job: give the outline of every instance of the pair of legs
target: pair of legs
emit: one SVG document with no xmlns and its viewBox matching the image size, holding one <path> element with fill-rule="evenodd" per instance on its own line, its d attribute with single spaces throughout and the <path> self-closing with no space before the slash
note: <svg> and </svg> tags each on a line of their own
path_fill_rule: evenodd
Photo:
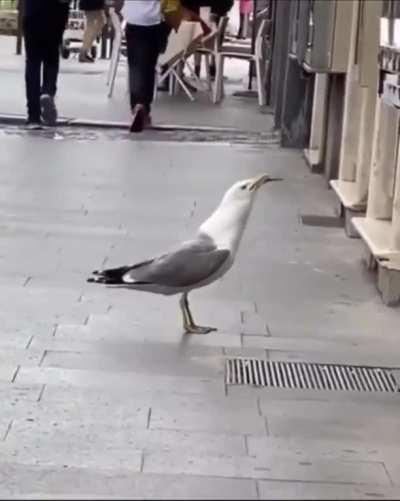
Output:
<svg viewBox="0 0 400 501">
<path fill-rule="evenodd" d="M 103 9 L 99 10 L 85 11 L 86 23 L 82 46 L 79 59 L 82 62 L 90 62 L 94 59 L 88 55 L 96 38 L 100 35 L 106 23 L 106 17 Z"/>
<path fill-rule="evenodd" d="M 240 22 L 237 37 L 239 39 L 247 38 L 248 34 L 249 18 L 249 14 L 247 13 L 240 13 Z"/>
<path fill-rule="evenodd" d="M 134 25 L 128 23 L 126 27 L 126 34 L 130 89 L 130 104 L 132 112 L 134 116 L 132 124 L 131 130 L 138 133 L 150 120 L 151 105 L 153 100 L 154 92 L 156 67 L 157 61 L 159 56 L 165 49 L 169 31 L 164 23 L 150 26 Z"/>
<path fill-rule="evenodd" d="M 28 122 L 39 123 L 41 120 L 42 111 L 41 106 L 41 96 L 45 96 L 53 100 L 57 90 L 57 82 L 59 70 L 60 47 L 65 27 L 65 19 L 53 19 L 47 23 L 39 16 L 30 18 L 25 18 L 24 23 L 24 33 L 26 57 L 25 75 L 26 91 L 28 114 Z M 53 113 L 56 112 L 54 107 Z"/>
</svg>

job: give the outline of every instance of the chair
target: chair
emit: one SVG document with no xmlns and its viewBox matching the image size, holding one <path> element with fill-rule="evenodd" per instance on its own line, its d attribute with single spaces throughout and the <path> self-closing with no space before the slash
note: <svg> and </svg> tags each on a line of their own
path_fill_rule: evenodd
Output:
<svg viewBox="0 0 400 501">
<path fill-rule="evenodd" d="M 251 52 L 251 36 L 244 39 L 239 39 L 235 37 L 229 36 L 226 37 L 223 43 L 222 50 L 226 51 L 233 50 L 237 47 L 247 47 Z M 268 14 L 269 16 L 270 10 L 268 6 L 262 10 L 256 13 L 255 22 L 252 21 L 252 25 L 254 25 L 256 30 L 259 25 L 263 19 L 268 19 Z"/>
<path fill-rule="evenodd" d="M 224 62 L 226 58 L 231 58 L 244 60 L 255 64 L 257 82 L 258 98 L 259 105 L 262 106 L 266 104 L 265 84 L 268 71 L 268 66 L 270 63 L 270 53 L 269 40 L 272 23 L 270 20 L 263 18 L 259 25 L 255 41 L 255 48 L 253 53 L 248 47 L 234 46 L 224 46 L 220 52 L 216 55 L 216 78 L 213 96 L 213 102 L 218 103 L 222 99 L 223 93 L 223 76 Z M 263 69 L 263 64 L 266 66 Z"/>
<path fill-rule="evenodd" d="M 219 30 L 215 25 L 210 33 L 202 38 L 201 41 L 191 45 L 185 55 L 184 66 L 188 68 L 191 75 L 200 89 L 202 85 L 200 77 L 189 62 L 189 58 L 192 54 L 194 57 L 195 65 L 201 65 L 201 58 L 204 54 L 206 65 L 206 73 L 207 79 L 206 90 L 211 93 L 211 100 L 212 98 L 211 71 L 210 70 L 210 57 L 211 53 L 209 47 L 213 47 L 219 35 Z"/>
<path fill-rule="evenodd" d="M 210 58 L 214 57 L 215 58 L 220 51 L 222 47 L 225 36 L 226 29 L 229 21 L 229 16 L 224 16 L 220 18 L 220 19 L 218 24 L 208 36 L 203 39 L 201 45 L 197 49 L 195 55 L 198 59 L 198 60 L 201 65 L 201 59 L 203 55 L 205 58 L 207 79 L 210 90 L 211 88 L 210 61 Z"/>
<path fill-rule="evenodd" d="M 157 86 L 161 84 L 165 79 L 170 77 L 170 83 L 169 90 L 171 96 L 174 90 L 175 84 L 178 83 L 191 101 L 194 101 L 194 97 L 181 77 L 181 70 L 183 66 L 187 64 L 186 58 L 193 54 L 203 35 L 201 27 L 197 22 L 182 21 L 177 32 L 172 31 L 169 37 L 167 47 L 164 53 L 160 55 L 157 65 L 157 74 L 155 92 L 157 96 Z"/>
</svg>

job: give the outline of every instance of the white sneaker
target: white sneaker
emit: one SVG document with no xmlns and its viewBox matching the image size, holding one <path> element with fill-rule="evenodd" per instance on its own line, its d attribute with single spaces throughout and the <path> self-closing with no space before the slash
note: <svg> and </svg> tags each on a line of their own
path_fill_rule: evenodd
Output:
<svg viewBox="0 0 400 501">
<path fill-rule="evenodd" d="M 41 111 L 42 117 L 45 124 L 51 126 L 56 125 L 58 116 L 57 109 L 55 105 L 54 98 L 48 94 L 44 94 L 40 97 Z"/>
</svg>

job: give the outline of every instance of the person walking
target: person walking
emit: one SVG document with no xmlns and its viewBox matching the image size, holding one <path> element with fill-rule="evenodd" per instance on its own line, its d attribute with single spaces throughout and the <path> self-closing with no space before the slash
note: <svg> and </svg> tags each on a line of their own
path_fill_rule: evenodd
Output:
<svg viewBox="0 0 400 501">
<path fill-rule="evenodd" d="M 130 89 L 130 103 L 132 114 L 132 119 L 130 131 L 136 133 L 151 125 L 151 106 L 154 94 L 156 66 L 159 55 L 165 50 L 170 28 L 163 19 L 160 0 L 137 0 L 133 1 L 124 1 L 121 13 L 126 21 L 126 35 Z"/>
<path fill-rule="evenodd" d="M 41 129 L 43 121 L 47 125 L 55 125 L 57 120 L 57 110 L 54 99 L 56 94 L 59 69 L 60 47 L 68 18 L 69 8 L 69 0 L 25 0 L 22 6 L 22 18 L 26 57 L 25 66 L 25 80 L 28 116 L 27 121 L 27 127 L 31 129 Z"/>
<path fill-rule="evenodd" d="M 239 29 L 237 37 L 238 39 L 242 39 L 247 38 L 248 34 L 249 21 L 250 15 L 253 9 L 253 0 L 240 0 L 239 7 L 240 20 Z"/>
<path fill-rule="evenodd" d="M 84 33 L 82 46 L 79 55 L 79 62 L 86 63 L 84 62 L 94 63 L 94 58 L 90 53 L 94 41 L 101 33 L 106 23 L 105 6 L 105 0 L 80 0 L 79 7 L 85 12 L 86 22 L 85 32 Z"/>
</svg>

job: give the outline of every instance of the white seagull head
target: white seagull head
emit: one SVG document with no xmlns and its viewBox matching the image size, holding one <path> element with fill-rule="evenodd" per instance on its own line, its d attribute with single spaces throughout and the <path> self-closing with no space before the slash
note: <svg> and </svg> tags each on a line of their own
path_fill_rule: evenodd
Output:
<svg viewBox="0 0 400 501">
<path fill-rule="evenodd" d="M 281 181 L 283 178 L 272 177 L 266 174 L 264 174 L 248 179 L 239 181 L 229 188 L 225 194 L 222 201 L 222 205 L 229 204 L 239 204 L 237 205 L 247 204 L 251 205 L 254 200 L 257 193 L 260 187 L 269 182 L 277 181 Z"/>
<path fill-rule="evenodd" d="M 227 190 L 221 202 L 215 211 L 200 227 L 200 232 L 208 235 L 214 240 L 219 248 L 229 249 L 233 256 L 237 250 L 257 193 L 260 187 L 269 182 L 281 180 L 281 178 L 274 178 L 264 174 L 253 178 L 237 182 Z"/>
</svg>

